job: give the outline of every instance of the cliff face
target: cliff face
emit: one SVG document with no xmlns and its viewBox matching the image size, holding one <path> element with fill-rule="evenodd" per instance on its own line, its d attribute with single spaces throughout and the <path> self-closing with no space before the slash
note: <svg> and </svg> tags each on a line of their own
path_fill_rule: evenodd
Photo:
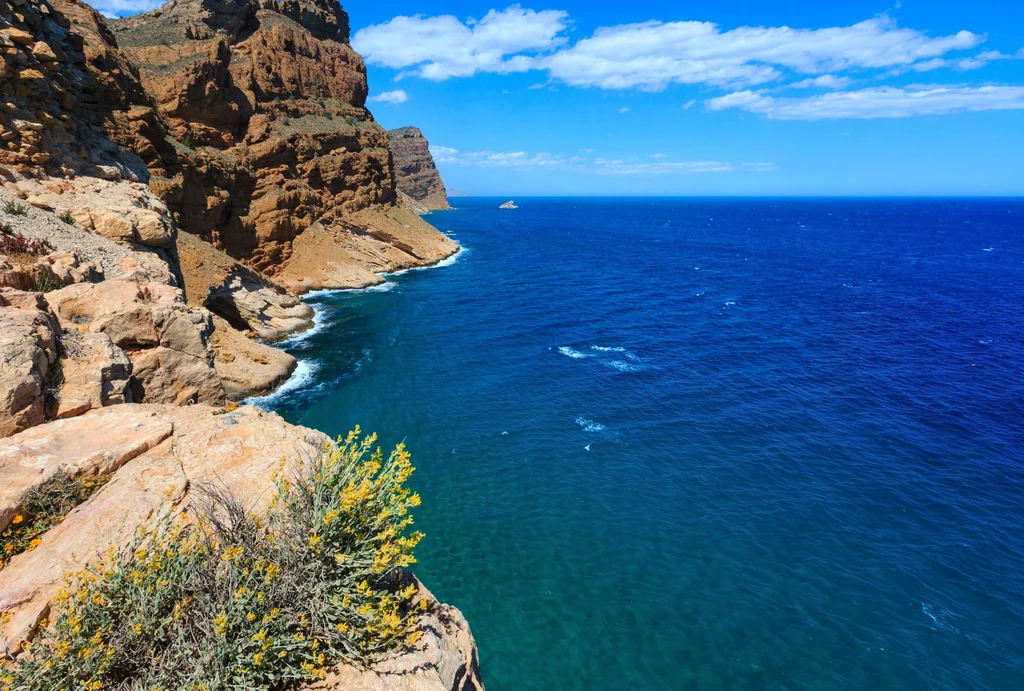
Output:
<svg viewBox="0 0 1024 691">
<path fill-rule="evenodd" d="M 411 199 L 413 204 L 426 211 L 450 209 L 446 190 L 429 149 L 429 143 L 417 127 L 404 127 L 389 131 L 394 164 L 397 190 Z"/>
<path fill-rule="evenodd" d="M 336 0 L 177 0 L 158 10 L 117 22 L 113 27 L 120 45 L 139 67 L 142 81 L 167 120 L 171 136 L 181 144 L 175 154 L 181 165 L 150 166 L 155 176 L 150 185 L 173 210 L 181 227 L 292 288 L 353 287 L 380 282 L 373 273 L 434 262 L 458 249 L 448 238 L 410 217 L 393 218 L 396 196 L 388 136 L 365 107 L 367 88 L 364 61 L 348 44 L 348 18 Z M 304 251 L 316 248 L 317 255 L 309 258 Z M 307 232 L 317 238 L 299 241 Z"/>
<path fill-rule="evenodd" d="M 295 359 L 263 343 L 311 327 L 313 310 L 286 288 L 359 287 L 383 281 L 378 272 L 429 264 L 457 251 L 458 246 L 397 201 L 388 137 L 365 108 L 366 82 L 362 60 L 348 45 L 348 19 L 337 0 L 174 0 L 155 12 L 116 24 L 116 34 L 99 14 L 78 0 L 0 0 L 0 439 L 0 499 L 0 532 L 15 515 L 24 493 L 61 469 L 76 476 L 110 472 L 114 478 L 30 550 L 0 564 L 0 646 L 16 650 L 36 633 L 65 577 L 91 564 L 102 547 L 153 521 L 166 502 L 186 503 L 193 481 L 213 478 L 245 496 L 268 496 L 281 457 L 309 457 L 322 447 L 323 436 L 254 409 L 223 407 L 227 401 L 269 391 L 293 372 Z M 333 689 L 481 689 L 472 635 L 458 611 L 436 602 L 424 589 L 423 640 L 375 669 L 336 669 Z"/>
</svg>

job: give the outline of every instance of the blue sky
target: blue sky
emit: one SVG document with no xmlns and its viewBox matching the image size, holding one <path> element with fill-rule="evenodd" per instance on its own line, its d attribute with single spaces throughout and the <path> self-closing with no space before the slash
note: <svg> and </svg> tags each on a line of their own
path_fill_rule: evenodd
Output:
<svg viewBox="0 0 1024 691">
<path fill-rule="evenodd" d="M 1024 194 L 1024 3 L 924 0 L 828 3 L 793 0 L 783 3 L 725 0 L 694 2 L 527 2 L 520 5 L 464 0 L 375 2 L 356 0 L 343 3 L 351 18 L 354 45 L 367 59 L 374 116 L 386 127 L 418 125 L 429 138 L 447 186 L 467 193 L 509 196 L 541 194 Z M 92 3 L 109 14 L 144 7 L 146 0 L 96 0 Z"/>
</svg>

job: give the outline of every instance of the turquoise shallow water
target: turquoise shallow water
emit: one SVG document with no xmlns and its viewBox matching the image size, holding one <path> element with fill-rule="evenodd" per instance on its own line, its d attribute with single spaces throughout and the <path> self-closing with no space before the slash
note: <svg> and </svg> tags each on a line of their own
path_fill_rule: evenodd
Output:
<svg viewBox="0 0 1024 691">
<path fill-rule="evenodd" d="M 394 276 L 381 289 L 314 296 L 322 324 L 286 346 L 303 362 L 299 376 L 282 392 L 262 402 L 292 421 L 339 434 L 358 422 L 390 444 L 406 437 L 419 470 L 413 482 L 425 499 L 416 521 L 427 534 L 417 572 L 438 596 L 464 610 L 478 640 L 489 690 L 862 689 L 1024 689 L 1024 318 L 1024 202 L 1017 200 L 518 200 L 520 211 L 499 211 L 493 199 L 458 199 L 459 209 L 429 217 L 467 248 L 450 266 Z"/>
</svg>

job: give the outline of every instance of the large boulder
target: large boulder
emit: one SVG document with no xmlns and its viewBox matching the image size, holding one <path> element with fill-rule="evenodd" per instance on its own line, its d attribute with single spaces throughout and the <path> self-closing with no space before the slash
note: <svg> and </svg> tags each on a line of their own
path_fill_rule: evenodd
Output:
<svg viewBox="0 0 1024 691">
<path fill-rule="evenodd" d="M 0 287 L 0 437 L 4 437 L 44 422 L 46 409 L 45 388 L 58 354 L 59 324 L 39 295 Z"/>
<path fill-rule="evenodd" d="M 297 367 L 297 360 L 289 354 L 256 341 L 236 330 L 222 318 L 215 316 L 212 340 L 215 356 L 215 367 L 230 400 L 239 401 L 249 397 L 267 394 L 288 379 Z"/>
<path fill-rule="evenodd" d="M 224 390 L 214 368 L 214 356 L 209 342 L 213 326 L 209 312 L 188 306 L 180 289 L 157 282 L 124 279 L 92 284 L 79 284 L 49 293 L 46 297 L 65 330 L 106 334 L 116 346 L 126 353 L 132 364 L 131 393 L 135 402 L 187 404 L 199 402 L 222 403 L 225 399 Z"/>
</svg>

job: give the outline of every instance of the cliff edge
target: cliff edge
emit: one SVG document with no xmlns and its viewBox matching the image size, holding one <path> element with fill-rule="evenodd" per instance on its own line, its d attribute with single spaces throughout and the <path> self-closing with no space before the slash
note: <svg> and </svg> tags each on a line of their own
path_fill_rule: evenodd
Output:
<svg viewBox="0 0 1024 691">
<path fill-rule="evenodd" d="M 407 196 L 410 204 L 422 212 L 452 209 L 448 202 L 446 190 L 429 148 L 429 143 L 417 127 L 404 127 L 389 131 L 396 178 L 396 186 L 399 193 Z"/>
</svg>

